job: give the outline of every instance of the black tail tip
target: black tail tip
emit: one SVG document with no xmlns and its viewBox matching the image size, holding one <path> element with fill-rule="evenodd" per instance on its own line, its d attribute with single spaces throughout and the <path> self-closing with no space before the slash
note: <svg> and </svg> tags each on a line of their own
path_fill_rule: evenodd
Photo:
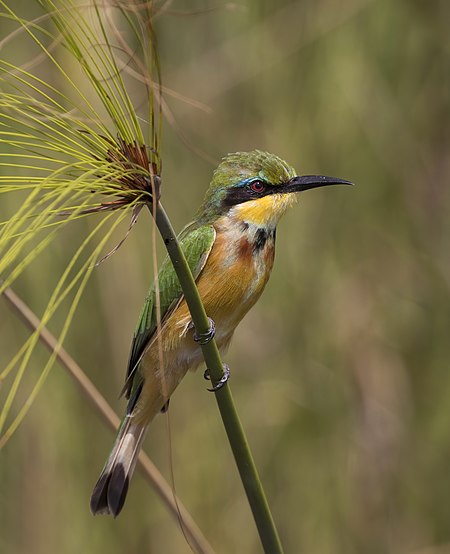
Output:
<svg viewBox="0 0 450 554">
<path fill-rule="evenodd" d="M 94 488 L 90 502 L 90 510 L 93 515 L 112 515 L 115 519 L 122 510 L 127 494 L 129 486 L 129 478 L 126 474 L 123 465 L 117 465 L 113 471 L 101 475 Z"/>
<path fill-rule="evenodd" d="M 96 484 L 92 493 L 90 501 L 90 508 L 92 515 L 102 515 L 100 514 L 109 515 L 110 514 L 110 510 L 108 505 L 107 496 L 108 487 L 111 475 L 109 474 L 102 474 Z"/>
<path fill-rule="evenodd" d="M 107 502 L 109 510 L 113 517 L 117 517 L 121 511 L 125 502 L 129 486 L 129 477 L 125 472 L 123 465 L 117 465 L 114 469 L 109 480 L 107 492 Z"/>
</svg>

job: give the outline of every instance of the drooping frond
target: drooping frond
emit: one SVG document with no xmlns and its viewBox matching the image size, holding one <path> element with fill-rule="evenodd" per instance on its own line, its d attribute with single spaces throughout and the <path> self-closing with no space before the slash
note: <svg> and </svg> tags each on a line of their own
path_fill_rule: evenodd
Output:
<svg viewBox="0 0 450 554">
<path fill-rule="evenodd" d="M 0 1 L 0 19 L 11 31 L 0 43 L 0 215 L 0 293 L 33 264 L 63 228 L 82 217 L 95 217 L 95 224 L 87 236 L 81 236 L 69 263 L 58 279 L 54 289 L 41 292 L 50 295 L 41 316 L 43 325 L 47 325 L 58 310 L 65 310 L 59 341 L 64 339 L 86 283 L 115 228 L 141 205 L 159 196 L 161 100 L 159 70 L 152 24 L 155 8 L 152 2 L 106 0 L 77 3 L 72 0 L 36 0 L 36 6 L 42 13 L 29 22 L 13 10 L 14 2 Z M 6 422 L 38 337 L 36 331 L 0 373 L 0 383 L 6 381 L 9 386 L 0 416 L 0 433 Z M 54 361 L 51 356 L 26 402 L 0 440 L 1 445 L 21 420 Z M 26 59 L 18 60 L 18 51 L 28 53 Z"/>
</svg>

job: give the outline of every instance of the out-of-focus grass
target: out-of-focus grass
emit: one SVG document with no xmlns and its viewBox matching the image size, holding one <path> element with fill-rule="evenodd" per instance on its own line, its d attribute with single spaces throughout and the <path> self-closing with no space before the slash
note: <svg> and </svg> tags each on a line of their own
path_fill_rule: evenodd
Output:
<svg viewBox="0 0 450 554">
<path fill-rule="evenodd" d="M 280 224 L 274 272 L 262 299 L 240 326 L 226 359 L 233 371 L 232 386 L 287 552 L 330 554 L 445 552 L 450 542 L 450 340 L 450 262 L 449 190 L 450 50 L 447 26 L 450 10 L 446 2 L 324 1 L 316 2 L 254 2 L 189 17 L 169 12 L 157 22 L 164 85 L 210 106 L 210 114 L 167 98 L 186 139 L 214 159 L 233 150 L 260 148 L 279 154 L 303 173 L 335 174 L 358 183 L 352 190 L 332 189 L 307 192 Z M 138 474 L 133 482 L 125 510 L 117 520 L 90 517 L 87 498 L 112 441 L 63 373 L 55 370 L 21 428 L 0 456 L 0 550 L 6 552 L 189 552 L 182 535 Z M 177 491 L 219 552 L 259 552 L 258 540 L 212 398 L 199 372 L 186 378 L 171 402 L 172 452 Z M 152 275 L 148 221 L 140 220 L 124 247 L 95 271 L 65 345 L 120 411 L 124 403 L 118 400 L 133 327 Z M 194 215 L 214 167 L 183 145 L 174 128 L 166 125 L 163 148 L 163 192 L 165 205 L 178 228 Z M 86 219 L 65 230 L 31 274 L 23 274 L 16 287 L 33 307 L 41 305 L 41 293 L 66 264 L 71 242 L 95 223 Z M 0 361 L 3 366 L 27 334 L 0 301 Z M 161 416 L 148 433 L 147 450 L 168 476 L 169 472 L 167 425 Z M 191 1 L 172 3 L 174 12 L 194 9 Z M 33 366 L 39 369 L 41 352 L 37 351 Z M 0 210 L 9 212 L 14 206 L 1 205 Z M 197 1 L 199 12 L 209 4 Z"/>
</svg>

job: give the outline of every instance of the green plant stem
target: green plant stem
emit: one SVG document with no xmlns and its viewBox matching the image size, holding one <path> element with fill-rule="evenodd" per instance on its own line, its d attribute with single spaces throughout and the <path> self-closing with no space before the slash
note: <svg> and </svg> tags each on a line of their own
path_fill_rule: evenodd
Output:
<svg viewBox="0 0 450 554">
<path fill-rule="evenodd" d="M 228 382 L 214 394 L 216 398 L 223 422 L 255 521 L 264 550 L 266 554 L 282 554 L 283 550 L 280 540 L 245 434 L 235 407 Z M 155 217 L 157 227 L 164 241 L 165 245 L 178 277 L 197 333 L 202 335 L 209 330 L 209 322 L 194 279 L 167 215 L 160 203 L 157 204 Z M 215 385 L 221 378 L 223 374 L 223 365 L 215 339 L 205 344 L 201 345 L 206 365 L 210 372 L 211 382 Z M 153 206 L 149 205 L 150 212 L 153 216 Z"/>
</svg>

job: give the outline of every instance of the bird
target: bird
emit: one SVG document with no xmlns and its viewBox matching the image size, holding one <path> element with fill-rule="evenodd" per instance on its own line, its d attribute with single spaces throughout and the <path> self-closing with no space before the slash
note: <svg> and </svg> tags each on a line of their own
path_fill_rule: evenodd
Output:
<svg viewBox="0 0 450 554">
<path fill-rule="evenodd" d="M 276 228 L 281 216 L 294 204 L 298 194 L 309 189 L 331 185 L 352 185 L 350 181 L 333 177 L 312 175 L 298 175 L 295 170 L 278 156 L 258 150 L 228 154 L 224 157 L 214 172 L 203 202 L 194 220 L 181 231 L 178 240 L 193 274 L 211 325 L 210 336 L 214 334 L 219 350 L 225 351 L 238 324 L 259 298 L 267 283 L 274 263 Z M 148 426 L 158 413 L 166 411 L 171 396 L 188 370 L 195 370 L 203 360 L 199 337 L 196 333 L 172 263 L 167 257 L 160 266 L 157 280 L 158 288 L 154 282 L 147 296 L 133 337 L 123 393 L 128 400 L 127 408 L 110 455 L 93 490 L 90 505 L 92 514 L 108 514 L 116 517 L 123 508 L 129 485 Z M 159 291 L 160 325 L 157 325 L 157 290 Z M 222 386 L 230 373 L 226 370 L 217 387 Z"/>
</svg>

